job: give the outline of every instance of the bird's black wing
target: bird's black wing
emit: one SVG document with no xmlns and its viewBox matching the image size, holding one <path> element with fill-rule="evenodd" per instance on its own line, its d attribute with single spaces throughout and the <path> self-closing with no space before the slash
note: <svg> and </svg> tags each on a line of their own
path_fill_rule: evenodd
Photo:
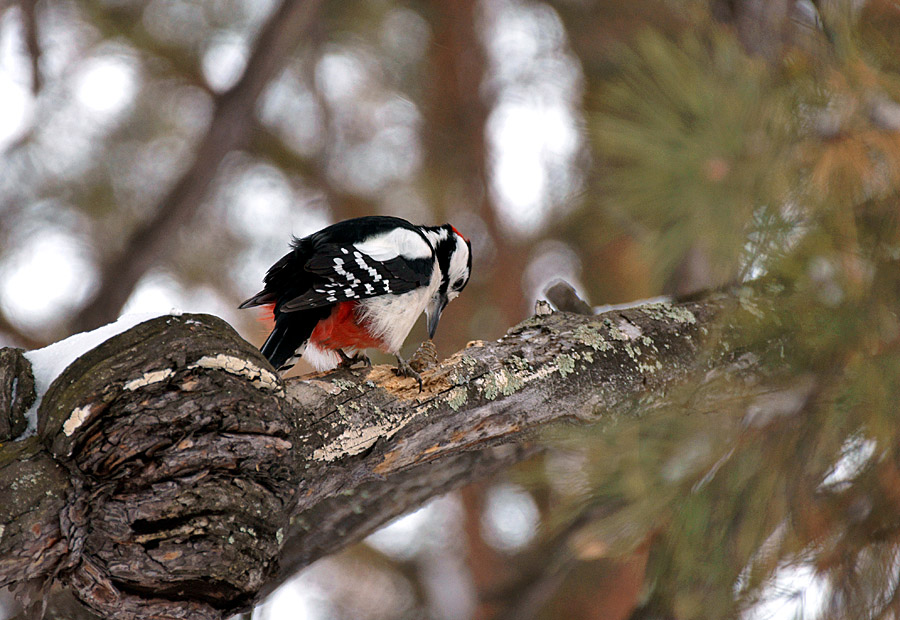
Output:
<svg viewBox="0 0 900 620">
<path fill-rule="evenodd" d="M 388 294 L 402 294 L 429 283 L 434 263 L 433 247 L 417 228 L 405 220 L 387 216 L 367 216 L 337 223 L 301 239 L 293 239 L 293 249 L 267 271 L 264 289 L 242 304 L 241 308 L 276 302 L 276 314 L 322 307 L 346 301 L 362 299 Z"/>
<path fill-rule="evenodd" d="M 294 312 L 347 301 L 359 300 L 389 294 L 399 295 L 429 284 L 434 261 L 430 258 L 408 258 L 400 255 L 384 260 L 378 260 L 351 244 L 327 243 L 319 246 L 303 267 L 304 271 L 312 275 L 312 284 L 308 290 L 281 305 L 281 312 Z"/>
</svg>

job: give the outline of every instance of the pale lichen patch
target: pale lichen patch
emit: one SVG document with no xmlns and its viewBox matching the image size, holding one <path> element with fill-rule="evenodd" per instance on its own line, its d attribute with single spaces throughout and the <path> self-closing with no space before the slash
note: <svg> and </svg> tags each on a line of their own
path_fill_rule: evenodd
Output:
<svg viewBox="0 0 900 620">
<path fill-rule="evenodd" d="M 63 431 L 66 436 L 71 436 L 90 416 L 94 407 L 93 403 L 88 405 L 74 409 L 69 417 L 63 424 Z"/>
<path fill-rule="evenodd" d="M 683 307 L 678 306 L 674 306 L 670 303 L 664 302 L 662 303 L 648 304 L 639 308 L 651 318 L 655 320 L 670 320 L 676 323 L 683 324 L 692 324 L 696 323 L 696 317 L 692 312 Z"/>
<path fill-rule="evenodd" d="M 279 390 L 279 379 L 275 374 L 248 361 L 237 357 L 224 354 L 218 354 L 214 356 L 204 356 L 188 367 L 187 369 L 200 368 L 221 370 L 231 374 L 249 379 L 251 384 L 261 389 Z"/>
<path fill-rule="evenodd" d="M 621 331 L 617 325 L 613 324 L 611 320 L 608 319 L 604 319 L 604 323 L 607 327 L 609 331 L 610 337 L 615 340 L 622 342 L 628 342 L 632 339 L 628 335 Z"/>
<path fill-rule="evenodd" d="M 524 358 L 516 355 L 511 355 L 508 361 L 516 370 L 521 371 L 529 371 L 533 369 L 530 363 Z"/>
<path fill-rule="evenodd" d="M 174 376 L 175 372 L 171 369 L 167 368 L 161 370 L 153 371 L 145 373 L 140 377 L 126 383 L 123 387 L 126 390 L 130 391 L 166 380 L 170 377 Z"/>
<path fill-rule="evenodd" d="M 448 381 L 453 385 L 463 385 L 468 384 L 474 373 L 475 368 L 477 364 L 476 360 L 470 356 L 457 354 L 445 361 L 442 365 L 448 365 L 452 367 L 447 377 Z"/>
<path fill-rule="evenodd" d="M 566 354 L 558 354 L 555 359 L 555 364 L 559 372 L 561 377 L 565 378 L 569 374 L 573 373 L 575 369 L 575 359 L 572 355 Z"/>
<path fill-rule="evenodd" d="M 508 396 L 513 394 L 524 386 L 524 382 L 518 374 L 511 372 L 505 368 L 501 369 L 485 376 L 483 386 L 483 392 L 485 397 L 489 400 L 494 400 L 501 395 Z"/>
<path fill-rule="evenodd" d="M 603 336 L 594 324 L 581 324 L 573 331 L 573 335 L 576 340 L 584 345 L 589 346 L 596 351 L 607 351 L 612 349 L 613 347 Z"/>
<path fill-rule="evenodd" d="M 347 390 L 357 388 L 358 386 L 355 382 L 340 378 L 335 378 L 331 383 L 338 389 L 338 393 Z"/>
<path fill-rule="evenodd" d="M 539 369 L 525 374 L 518 374 L 517 378 L 521 381 L 522 385 L 526 385 L 533 381 L 543 379 L 558 371 L 558 366 L 552 362 L 543 365 Z"/>
<path fill-rule="evenodd" d="M 467 390 L 462 387 L 455 387 L 447 394 L 446 401 L 449 407 L 455 411 L 457 411 L 467 402 L 468 394 Z"/>
</svg>

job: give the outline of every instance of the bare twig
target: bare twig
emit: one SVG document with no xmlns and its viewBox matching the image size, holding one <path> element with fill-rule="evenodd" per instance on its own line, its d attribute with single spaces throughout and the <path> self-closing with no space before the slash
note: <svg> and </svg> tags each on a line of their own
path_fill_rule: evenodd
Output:
<svg viewBox="0 0 900 620">
<path fill-rule="evenodd" d="M 33 94 L 37 95 L 42 88 L 43 82 L 40 66 L 41 49 L 39 44 L 38 33 L 38 25 L 36 13 L 36 0 L 20 0 L 19 4 L 22 12 L 25 38 L 25 42 L 29 57 L 31 66 L 31 89 Z"/>
<path fill-rule="evenodd" d="M 202 204 L 208 188 L 226 154 L 246 143 L 254 126 L 254 113 L 256 102 L 270 80 L 275 76 L 287 57 L 315 22 L 322 0 L 286 0 L 275 12 L 261 31 L 242 77 L 231 89 L 217 97 L 214 115 L 207 132 L 197 149 L 194 162 L 162 200 L 152 218 L 135 229 L 122 248 L 106 261 L 101 270 L 100 284 L 90 301 L 73 320 L 70 327 L 72 331 L 84 331 L 113 320 L 118 314 L 139 280 L 173 241 L 179 228 L 188 223 Z"/>
</svg>

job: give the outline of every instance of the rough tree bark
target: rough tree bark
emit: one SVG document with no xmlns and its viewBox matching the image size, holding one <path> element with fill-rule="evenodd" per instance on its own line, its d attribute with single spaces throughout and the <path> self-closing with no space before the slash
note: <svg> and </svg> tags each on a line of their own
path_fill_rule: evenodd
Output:
<svg viewBox="0 0 900 620">
<path fill-rule="evenodd" d="M 702 383 L 712 365 L 732 363 L 734 353 L 700 354 L 705 340 L 722 340 L 716 317 L 732 302 L 724 298 L 681 304 L 652 304 L 591 317 L 546 310 L 515 327 L 497 342 L 477 342 L 424 372 L 425 390 L 420 394 L 413 380 L 395 377 L 388 367 L 340 371 L 282 382 L 256 350 L 219 319 L 206 315 L 169 316 L 151 320 L 111 339 L 79 358 L 53 383 L 40 404 L 37 435 L 0 443 L 0 587 L 28 581 L 64 587 L 99 616 L 122 618 L 222 618 L 246 608 L 305 565 L 356 542 L 391 519 L 435 496 L 506 467 L 533 452 L 535 431 L 559 420 L 605 422 L 665 405 L 674 387 Z M 28 382 L 31 368 L 17 350 L 6 350 L 0 358 L 0 390 Z M 23 403 L 8 395 L 0 399 L 0 427 L 11 437 L 20 433 Z"/>
</svg>

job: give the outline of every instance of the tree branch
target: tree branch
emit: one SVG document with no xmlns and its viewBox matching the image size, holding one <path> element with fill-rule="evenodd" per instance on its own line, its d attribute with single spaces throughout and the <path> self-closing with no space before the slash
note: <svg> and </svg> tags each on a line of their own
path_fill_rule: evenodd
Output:
<svg viewBox="0 0 900 620">
<path fill-rule="evenodd" d="M 72 332 L 89 330 L 115 319 L 137 283 L 203 203 L 207 188 L 214 178 L 221 162 L 228 153 L 246 143 L 255 124 L 254 116 L 256 102 L 270 80 L 276 76 L 284 61 L 314 23 L 322 0 L 285 0 L 262 29 L 242 76 L 232 88 L 216 98 L 213 117 L 205 136 L 199 145 L 193 163 L 161 201 L 151 219 L 138 226 L 131 234 L 123 247 L 105 262 L 101 269 L 100 283 L 91 300 L 72 321 Z"/>
<path fill-rule="evenodd" d="M 51 386 L 41 402 L 37 436 L 0 446 L 0 587 L 35 577 L 70 588 L 81 602 L 104 616 L 120 618 L 222 618 L 244 609 L 301 568 L 356 541 L 429 498 L 491 474 L 531 454 L 535 432 L 559 420 L 599 422 L 665 405 L 673 388 L 693 384 L 708 373 L 709 358 L 698 356 L 706 333 L 716 333 L 713 322 L 728 300 L 674 304 L 652 304 L 592 317 L 556 312 L 527 320 L 493 343 L 476 342 L 423 373 L 426 389 L 420 394 L 414 380 L 396 377 L 388 367 L 337 371 L 282 383 L 261 355 L 221 320 L 205 315 L 159 317 L 120 334 L 78 358 Z"/>
<path fill-rule="evenodd" d="M 43 84 L 43 78 L 40 66 L 40 59 L 42 54 L 39 41 L 38 28 L 38 22 L 36 12 L 36 0 L 20 0 L 19 4 L 22 12 L 23 22 L 24 36 L 31 66 L 31 89 L 32 95 L 37 95 L 41 91 Z"/>
</svg>

